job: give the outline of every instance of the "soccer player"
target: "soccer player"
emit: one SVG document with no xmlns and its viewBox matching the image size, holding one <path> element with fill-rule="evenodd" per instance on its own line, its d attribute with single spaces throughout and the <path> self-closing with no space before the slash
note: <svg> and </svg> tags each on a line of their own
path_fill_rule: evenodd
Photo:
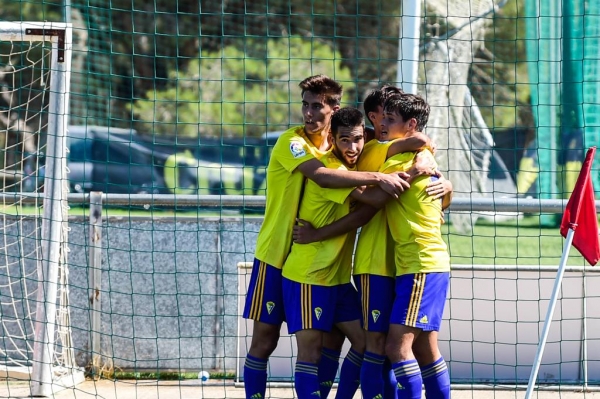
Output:
<svg viewBox="0 0 600 399">
<path fill-rule="evenodd" d="M 395 397 L 396 389 L 396 376 L 386 371 L 388 364 L 385 354 L 385 344 L 391 310 L 394 296 L 396 271 L 393 256 L 393 240 L 389 237 L 385 209 L 375 214 L 369 222 L 363 226 L 359 236 L 354 261 L 354 281 L 361 297 L 364 325 L 366 332 L 366 349 L 361 372 L 361 389 L 365 398 L 373 398 L 381 395 L 385 398 Z M 413 132 L 401 139 L 398 135 L 393 136 L 391 141 L 385 142 L 373 140 L 366 144 L 358 164 L 359 170 L 378 170 L 387 158 L 401 152 L 418 150 L 422 148 L 407 149 L 408 140 L 414 139 L 414 145 L 429 146 L 428 138 L 421 133 Z M 303 226 L 294 227 L 295 242 L 309 242 L 322 239 L 342 233 L 363 224 L 365 219 L 361 219 L 360 212 L 368 209 L 364 208 L 339 221 L 316 231 L 304 221 L 299 221 Z M 451 196 L 452 184 L 443 178 L 427 185 L 427 192 L 434 199 Z M 366 105 L 364 109 L 375 108 L 383 115 L 383 106 L 374 107 L 372 100 L 370 105 Z M 390 98 L 380 93 L 375 96 L 372 92 L 368 98 Z M 337 222 L 340 227 L 345 223 L 351 223 L 339 231 L 334 231 Z M 350 219 L 355 218 L 356 224 Z"/>
<path fill-rule="evenodd" d="M 296 335 L 298 354 L 295 370 L 295 386 L 299 399 L 309 398 L 313 395 L 320 396 L 318 367 L 321 360 L 323 339 L 326 332 L 330 332 L 334 325 L 347 336 L 351 343 L 351 353 L 361 360 L 364 349 L 364 338 L 360 325 L 360 304 L 356 291 L 351 282 L 352 257 L 355 237 L 355 231 L 311 244 L 294 244 L 283 268 L 284 307 L 289 333 Z M 332 189 L 323 189 L 311 181 L 307 181 L 299 210 L 299 217 L 317 228 L 327 225 L 349 213 L 354 205 L 352 199 L 376 205 L 383 204 L 374 200 L 370 190 L 360 188 Z M 331 128 L 334 148 L 320 159 L 326 167 L 336 170 L 354 170 L 364 144 L 364 120 L 361 112 L 353 108 L 342 108 L 333 115 Z M 358 387 L 349 383 L 347 392 L 338 391 L 336 398 L 351 398 Z"/>
<path fill-rule="evenodd" d="M 400 88 L 390 85 L 383 85 L 381 88 L 373 90 L 368 94 L 363 103 L 364 112 L 366 117 L 373 127 L 373 137 L 365 137 L 365 143 L 369 143 L 372 138 L 379 141 L 387 140 L 381 136 L 381 121 L 383 117 L 383 106 L 387 98 L 395 94 L 402 94 L 403 92 Z"/>
<path fill-rule="evenodd" d="M 438 334 L 441 324 L 450 277 L 450 257 L 441 233 L 442 209 L 449 204 L 450 199 L 447 195 L 441 200 L 427 194 L 426 189 L 428 182 L 435 177 L 423 177 L 413 180 L 410 188 L 403 193 L 400 200 L 391 200 L 385 207 L 390 232 L 394 242 L 394 252 L 396 271 L 395 298 L 390 319 L 390 326 L 386 342 L 386 353 L 391 362 L 397 380 L 400 398 L 421 399 L 423 383 L 428 399 L 446 399 L 450 397 L 450 382 L 447 367 L 438 347 Z M 391 138 L 409 136 L 424 129 L 429 116 L 429 106 L 420 96 L 405 94 L 389 98 L 384 105 L 384 117 L 382 121 L 382 134 Z M 414 164 L 415 153 L 404 153 L 393 156 L 379 169 L 387 174 L 407 170 Z M 433 155 L 425 149 L 426 154 L 433 160 Z"/>
<path fill-rule="evenodd" d="M 292 231 L 297 215 L 301 193 L 306 178 L 322 187 L 333 188 L 375 185 L 396 197 L 408 186 L 400 175 L 387 175 L 379 173 L 365 173 L 327 168 L 317 158 L 331 146 L 328 140 L 331 116 L 339 109 L 343 88 L 338 82 L 324 75 L 315 75 L 300 82 L 304 125 L 292 127 L 281 136 L 274 147 L 267 169 L 267 183 L 266 206 L 264 220 L 258 235 L 254 262 L 243 315 L 247 319 L 253 320 L 253 333 L 250 348 L 246 358 L 244 374 L 246 398 L 261 399 L 265 398 L 268 359 L 277 346 L 281 325 L 284 319 L 281 278 L 281 270 L 292 243 Z"/>
<path fill-rule="evenodd" d="M 354 261 L 354 281 L 361 298 L 364 326 L 366 333 L 366 349 L 361 372 L 361 390 L 365 398 L 375 398 L 381 395 L 384 399 L 396 397 L 396 379 L 385 353 L 385 345 L 393 302 L 395 287 L 395 267 L 393 249 L 393 241 L 390 237 L 385 209 L 381 209 L 362 228 L 358 239 Z M 389 98 L 403 94 L 401 90 L 393 86 L 384 86 L 368 95 L 364 104 L 365 112 L 374 125 L 380 125 L 375 130 L 375 139 L 366 144 L 357 168 L 362 171 L 377 171 L 387 159 L 397 154 L 412 151 L 401 144 L 407 140 L 421 140 L 423 145 L 419 150 L 433 147 L 428 137 L 422 133 L 416 131 L 403 137 L 397 135 L 389 136 L 387 131 L 382 131 L 383 109 L 385 102 Z M 452 183 L 440 177 L 427 184 L 427 190 L 435 200 L 452 192 Z M 419 161 L 435 163 L 427 158 L 420 158 Z"/>
</svg>

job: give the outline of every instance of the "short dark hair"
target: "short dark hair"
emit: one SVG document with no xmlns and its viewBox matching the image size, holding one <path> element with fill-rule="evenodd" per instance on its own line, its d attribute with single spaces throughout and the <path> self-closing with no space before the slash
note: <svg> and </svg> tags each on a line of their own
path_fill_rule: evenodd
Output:
<svg viewBox="0 0 600 399">
<path fill-rule="evenodd" d="M 340 83 L 325 75 L 319 74 L 307 78 L 298 84 L 302 91 L 302 95 L 307 91 L 318 95 L 323 96 L 324 102 L 333 107 L 334 106 L 340 105 L 341 99 L 343 92 L 343 87 Z"/>
<path fill-rule="evenodd" d="M 363 106 L 366 117 L 374 127 L 373 121 L 370 119 L 369 114 L 371 112 L 376 112 L 378 107 L 383 106 L 386 100 L 392 95 L 398 94 L 402 94 L 403 92 L 400 88 L 390 85 L 383 85 L 381 88 L 373 90 L 368 94 L 364 101 Z"/>
<path fill-rule="evenodd" d="M 339 127 L 349 127 L 351 128 L 359 126 L 364 126 L 364 118 L 362 113 L 357 109 L 353 107 L 344 107 L 335 112 L 332 117 L 331 122 L 331 131 L 334 137 L 339 133 Z"/>
<path fill-rule="evenodd" d="M 422 131 L 424 130 L 429 118 L 430 110 L 430 106 L 421 96 L 407 93 L 405 93 L 398 95 L 393 95 L 387 99 L 384 105 L 384 111 L 390 113 L 394 113 L 401 116 L 406 121 L 412 118 L 416 119 L 417 123 L 417 130 Z"/>
</svg>

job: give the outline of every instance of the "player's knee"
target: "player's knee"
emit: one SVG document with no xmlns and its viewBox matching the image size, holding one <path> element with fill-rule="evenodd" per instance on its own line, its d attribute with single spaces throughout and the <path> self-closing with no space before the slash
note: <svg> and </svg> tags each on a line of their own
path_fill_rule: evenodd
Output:
<svg viewBox="0 0 600 399">
<path fill-rule="evenodd" d="M 375 353 L 380 355 L 384 355 L 386 350 L 386 337 L 384 333 L 380 333 L 368 332 L 367 335 L 367 341 L 366 350 L 372 353 Z"/>
<path fill-rule="evenodd" d="M 297 360 L 301 362 L 316 364 L 320 363 L 322 352 L 322 346 L 315 344 L 298 344 L 298 351 Z"/>
<path fill-rule="evenodd" d="M 269 357 L 273 353 L 276 348 L 278 340 L 269 339 L 261 338 L 263 339 L 253 340 L 251 345 L 249 353 L 253 356 L 261 359 L 265 359 Z"/>
<path fill-rule="evenodd" d="M 366 336 L 363 329 L 361 328 L 352 331 L 352 333 L 348 334 L 348 338 L 351 344 L 352 349 L 356 352 L 361 354 L 365 352 L 366 348 Z"/>
<path fill-rule="evenodd" d="M 424 366 L 432 363 L 436 361 L 440 356 L 439 351 L 435 348 L 415 345 L 412 349 L 415 357 L 418 361 L 420 365 Z"/>
<path fill-rule="evenodd" d="M 393 362 L 397 362 L 399 358 L 399 352 L 400 352 L 398 343 L 394 342 L 393 342 L 388 339 L 385 343 L 384 345 L 385 351 L 386 356 Z"/>
<path fill-rule="evenodd" d="M 253 335 L 249 353 L 253 356 L 263 359 L 267 358 L 273 353 L 277 346 L 279 338 L 279 329 L 261 329 L 260 332 L 255 331 Z"/>
<path fill-rule="evenodd" d="M 346 337 L 340 330 L 334 329 L 328 333 L 323 336 L 323 347 L 336 351 L 341 351 L 346 338 Z"/>
<path fill-rule="evenodd" d="M 385 352 L 387 357 L 393 362 L 400 362 L 408 360 L 415 358 L 414 357 L 411 346 L 406 344 L 401 341 L 391 340 L 388 338 L 385 344 Z"/>
</svg>

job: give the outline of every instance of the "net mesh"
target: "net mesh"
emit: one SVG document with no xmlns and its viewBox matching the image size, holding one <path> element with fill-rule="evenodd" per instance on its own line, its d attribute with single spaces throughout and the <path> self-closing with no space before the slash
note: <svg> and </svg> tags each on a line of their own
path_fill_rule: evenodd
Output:
<svg viewBox="0 0 600 399">
<path fill-rule="evenodd" d="M 486 18 L 474 19 L 473 16 L 483 15 L 493 10 L 496 5 L 491 1 L 448 2 L 444 1 L 427 1 L 426 6 L 431 8 L 432 12 L 445 20 L 448 26 L 448 35 L 434 38 L 424 47 L 422 80 L 425 84 L 421 89 L 431 108 L 427 132 L 438 145 L 436 157 L 440 169 L 453 184 L 456 195 L 476 198 L 487 195 L 487 180 L 494 141 L 469 88 L 470 72 L 477 50 L 484 45 L 485 28 L 490 24 Z M 470 231 L 478 217 L 478 213 L 463 213 L 453 212 L 449 217 L 458 231 Z"/>
<path fill-rule="evenodd" d="M 42 249 L 42 197 L 34 195 L 44 193 L 45 162 L 45 137 L 48 127 L 52 46 L 48 41 L 0 41 L 0 141 L 2 145 L 2 194 L 24 193 L 35 198 L 31 201 L 20 195 L 2 197 L 0 205 L 0 313 L 0 375 L 9 378 L 28 379 L 31 371 L 34 347 L 35 323 L 36 308 L 41 288 L 40 282 L 46 280 L 41 271 Z M 71 372 L 75 363 L 69 319 L 67 258 L 68 252 L 68 224 L 62 216 L 59 265 L 56 304 L 56 328 L 53 332 L 55 345 L 52 351 L 53 361 L 53 379 L 57 380 Z M 68 182 L 64 178 L 61 183 L 64 195 L 69 191 Z M 62 201 L 61 213 L 68 215 L 67 201 Z"/>
</svg>

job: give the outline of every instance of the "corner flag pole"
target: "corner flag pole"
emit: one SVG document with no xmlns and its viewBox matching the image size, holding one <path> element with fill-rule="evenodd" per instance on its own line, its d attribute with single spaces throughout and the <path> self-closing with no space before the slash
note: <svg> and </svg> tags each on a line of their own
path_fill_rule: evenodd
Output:
<svg viewBox="0 0 600 399">
<path fill-rule="evenodd" d="M 574 234 L 575 233 L 573 229 L 569 229 L 564 245 L 559 267 L 555 281 L 554 286 L 546 316 L 543 330 L 537 350 L 532 370 L 530 376 L 526 393 L 525 399 L 530 399 L 534 388 L 546 343 L 550 328 L 558 296 L 560 291 L 563 278 Z"/>
<path fill-rule="evenodd" d="M 526 393 L 525 399 L 530 399 L 537 377 L 554 312 L 569 254 L 571 245 L 575 246 L 586 260 L 593 266 L 600 261 L 600 242 L 598 230 L 597 213 L 595 204 L 593 184 L 590 174 L 596 147 L 592 147 L 588 150 L 576 183 L 565 209 L 560 228 L 560 234 L 566 238 L 554 286 L 546 316 L 545 322 L 532 369 Z"/>
</svg>

